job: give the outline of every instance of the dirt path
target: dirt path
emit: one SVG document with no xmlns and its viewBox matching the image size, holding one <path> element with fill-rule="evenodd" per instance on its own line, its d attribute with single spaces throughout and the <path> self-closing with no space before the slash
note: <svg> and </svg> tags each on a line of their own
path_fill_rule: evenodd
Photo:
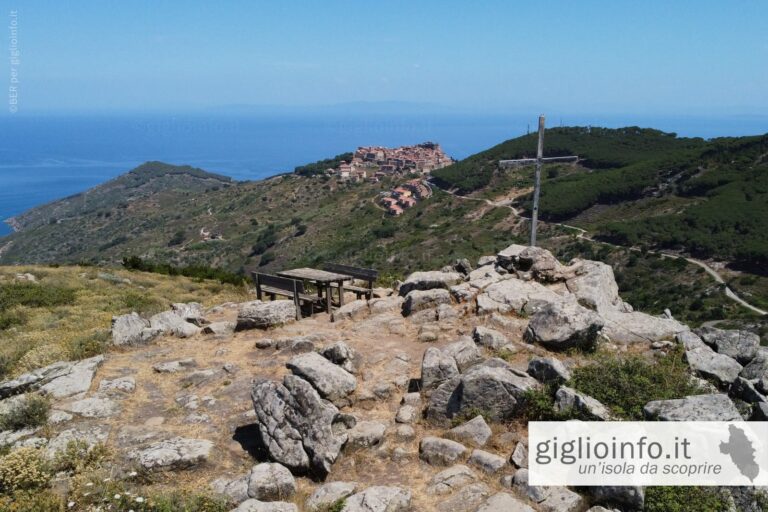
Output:
<svg viewBox="0 0 768 512">
<path fill-rule="evenodd" d="M 649 250 L 648 253 L 659 255 L 666 258 L 677 259 L 681 258 L 704 269 L 717 283 L 724 285 L 724 292 L 727 297 L 755 313 L 761 315 L 768 315 L 768 311 L 763 310 L 749 303 L 737 294 L 725 284 L 723 277 L 714 269 L 703 261 L 688 257 L 659 251 Z M 578 232 L 577 237 L 594 243 L 622 249 L 629 249 L 630 251 L 641 252 L 641 249 L 636 247 L 628 247 L 614 244 L 592 238 L 585 229 L 563 223 L 549 222 L 538 220 L 543 224 L 558 226 L 573 230 Z M 510 209 L 516 217 L 528 220 L 531 220 L 524 216 L 510 204 L 515 198 L 500 202 L 495 202 L 485 199 L 467 197 L 459 195 L 453 190 L 440 189 L 458 198 L 464 200 L 483 202 L 493 207 L 502 207 Z M 429 185 L 439 188 L 436 184 L 430 181 Z"/>
</svg>

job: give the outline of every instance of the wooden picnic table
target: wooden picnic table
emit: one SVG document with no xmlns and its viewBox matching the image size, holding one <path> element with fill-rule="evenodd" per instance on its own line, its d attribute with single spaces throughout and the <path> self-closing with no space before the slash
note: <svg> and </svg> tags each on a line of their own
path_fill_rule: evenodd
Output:
<svg viewBox="0 0 768 512">
<path fill-rule="evenodd" d="M 354 278 L 349 275 L 317 269 L 309 268 L 301 268 L 282 271 L 275 273 L 279 276 L 304 281 L 308 281 L 316 285 L 318 289 L 318 296 L 322 296 L 323 289 L 325 289 L 326 297 L 326 311 L 330 314 L 332 303 L 332 284 L 338 284 L 339 292 L 339 307 L 343 306 L 343 283 Z"/>
</svg>

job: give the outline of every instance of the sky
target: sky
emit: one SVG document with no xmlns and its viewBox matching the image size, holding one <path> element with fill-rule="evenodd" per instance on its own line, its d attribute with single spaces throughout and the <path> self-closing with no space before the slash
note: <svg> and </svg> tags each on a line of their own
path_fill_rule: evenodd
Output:
<svg viewBox="0 0 768 512">
<path fill-rule="evenodd" d="M 122 1 L 0 0 L 4 12 L 18 11 L 19 107 L 22 112 L 87 112 L 215 109 L 231 105 L 277 105 L 298 107 L 356 102 L 414 102 L 472 111 L 558 110 L 572 112 L 715 115 L 768 113 L 768 2 L 762 0 L 556 1 L 301 1 Z"/>
</svg>

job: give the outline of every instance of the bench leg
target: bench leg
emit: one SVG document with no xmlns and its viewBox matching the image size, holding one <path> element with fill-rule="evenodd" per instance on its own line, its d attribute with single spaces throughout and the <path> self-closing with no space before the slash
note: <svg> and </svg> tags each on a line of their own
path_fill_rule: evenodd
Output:
<svg viewBox="0 0 768 512">
<path fill-rule="evenodd" d="M 330 314 L 331 312 L 332 306 L 331 301 L 332 303 L 332 292 L 330 284 L 326 284 L 326 312 Z"/>
<path fill-rule="evenodd" d="M 341 281 L 337 284 L 339 284 L 339 307 L 343 307 L 344 305 L 344 292 L 343 281 Z"/>
</svg>

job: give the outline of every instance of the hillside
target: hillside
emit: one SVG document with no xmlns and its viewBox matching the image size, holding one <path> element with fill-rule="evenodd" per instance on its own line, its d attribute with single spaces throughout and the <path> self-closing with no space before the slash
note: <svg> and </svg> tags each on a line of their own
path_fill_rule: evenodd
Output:
<svg viewBox="0 0 768 512">
<path fill-rule="evenodd" d="M 236 182 L 198 170 L 151 163 L 80 195 L 37 208 L 18 217 L 25 229 L 0 240 L 0 264 L 37 263 L 81 263 L 119 266 L 126 257 L 172 267 L 215 267 L 245 276 L 250 269 L 267 271 L 335 261 L 378 268 L 385 284 L 417 269 L 441 267 L 463 257 L 472 259 L 498 250 L 511 242 L 527 240 L 528 223 L 509 205 L 524 211 L 531 181 L 531 168 L 498 171 L 496 160 L 529 155 L 534 139 L 530 136 L 514 139 L 435 173 L 435 182 L 446 189 L 463 189 L 463 198 L 435 188 L 435 194 L 397 218 L 389 217 L 376 203 L 377 195 L 399 183 L 387 178 L 378 183 L 350 183 L 326 176 L 283 175 L 257 182 Z M 737 216 L 766 207 L 764 188 L 759 185 L 767 174 L 760 153 L 767 139 L 758 137 L 711 141 L 683 139 L 657 131 L 629 128 L 620 130 L 567 128 L 550 130 L 547 135 L 548 154 L 578 153 L 582 158 L 579 166 L 553 166 L 545 169 L 542 217 L 580 226 L 599 239 L 623 244 L 684 249 L 686 240 L 670 238 L 683 221 L 687 227 L 679 233 L 711 242 L 732 240 L 714 255 L 727 260 L 754 245 L 759 253 L 763 239 L 756 230 L 768 217 L 756 215 L 744 223 Z M 698 267 L 645 252 L 635 252 L 588 241 L 571 228 L 546 223 L 541 229 L 542 244 L 564 258 L 588 256 L 612 263 L 630 302 L 650 312 L 661 313 L 666 307 L 693 324 L 726 318 L 749 318 L 753 315 L 725 297 L 723 289 Z M 768 277 L 716 264 L 730 287 L 760 308 L 768 306 Z M 717 236 L 704 236 L 712 227 L 703 222 L 705 213 L 720 227 Z M 567 215 L 554 213 L 567 204 L 576 204 Z M 652 231 L 663 223 L 665 230 Z"/>
</svg>

